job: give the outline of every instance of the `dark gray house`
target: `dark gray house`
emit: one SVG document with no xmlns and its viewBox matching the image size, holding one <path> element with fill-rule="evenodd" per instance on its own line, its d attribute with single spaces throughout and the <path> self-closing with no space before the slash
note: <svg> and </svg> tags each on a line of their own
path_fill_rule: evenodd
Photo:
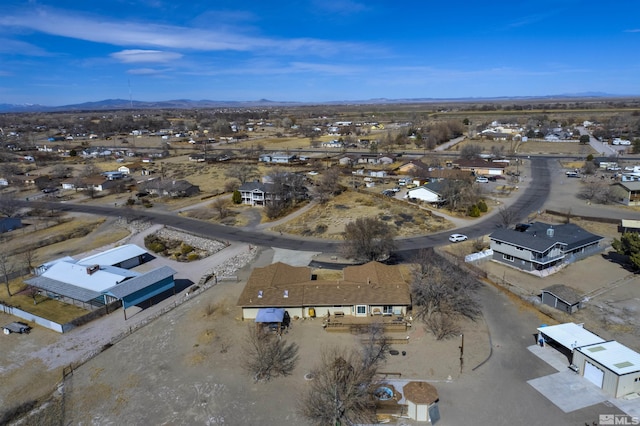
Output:
<svg viewBox="0 0 640 426">
<path fill-rule="evenodd" d="M 543 304 L 553 307 L 567 313 L 572 314 L 583 307 L 582 298 L 573 288 L 560 284 L 556 284 L 543 289 L 541 296 Z"/>
<path fill-rule="evenodd" d="M 22 227 L 22 223 L 20 218 L 12 217 L 3 217 L 5 218 L 0 218 L 0 233 L 3 233 L 17 229 Z"/>
<path fill-rule="evenodd" d="M 516 226 L 516 228 L 501 228 L 490 234 L 490 246 L 494 253 L 492 260 L 530 272 L 537 271 L 545 271 L 555 266 L 560 266 L 564 263 L 570 263 L 601 251 L 600 241 L 604 238 L 591 233 L 574 224 L 565 224 L 555 225 L 539 222 Z"/>
</svg>

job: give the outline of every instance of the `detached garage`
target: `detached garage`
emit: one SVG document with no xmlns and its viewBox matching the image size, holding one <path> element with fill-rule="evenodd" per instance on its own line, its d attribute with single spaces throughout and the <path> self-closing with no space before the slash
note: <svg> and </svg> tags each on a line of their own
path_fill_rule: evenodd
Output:
<svg viewBox="0 0 640 426">
<path fill-rule="evenodd" d="M 580 372 L 584 377 L 607 393 L 617 398 L 634 393 L 640 392 L 640 354 L 615 341 L 607 341 L 609 342 L 597 343 L 574 349 L 573 364 L 577 366 Z"/>
</svg>

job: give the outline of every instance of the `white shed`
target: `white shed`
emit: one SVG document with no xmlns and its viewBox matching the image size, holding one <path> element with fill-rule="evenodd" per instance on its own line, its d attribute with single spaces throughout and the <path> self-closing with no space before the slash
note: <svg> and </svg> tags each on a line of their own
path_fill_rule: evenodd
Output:
<svg viewBox="0 0 640 426">
<path fill-rule="evenodd" d="M 640 354 L 625 346 L 615 341 L 603 342 L 577 348 L 574 352 L 573 363 L 584 377 L 610 395 L 616 398 L 631 394 L 640 392 Z"/>
</svg>

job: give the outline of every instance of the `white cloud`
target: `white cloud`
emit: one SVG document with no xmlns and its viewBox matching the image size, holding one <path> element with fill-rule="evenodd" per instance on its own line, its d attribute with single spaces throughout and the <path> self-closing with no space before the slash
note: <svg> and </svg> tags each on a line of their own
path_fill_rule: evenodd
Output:
<svg viewBox="0 0 640 426">
<path fill-rule="evenodd" d="M 147 50 L 133 49 L 131 50 L 125 50 L 113 53 L 110 56 L 123 63 L 163 63 L 173 61 L 182 58 L 183 54 L 172 52 L 167 52 L 155 50 Z"/>
<path fill-rule="evenodd" d="M 52 55 L 39 47 L 32 45 L 32 44 L 16 40 L 8 39 L 4 38 L 0 38 L 0 53 L 15 54 L 27 55 L 32 56 L 40 56 L 44 57 Z"/>
<path fill-rule="evenodd" d="M 207 51 L 251 51 L 279 53 L 286 53 L 300 52 L 319 55 L 326 54 L 334 54 L 340 51 L 356 49 L 355 44 L 308 38 L 281 39 L 243 35 L 241 27 L 233 30 L 206 29 L 138 22 L 123 22 L 119 20 L 110 21 L 104 17 L 81 15 L 49 8 L 41 8 L 26 13 L 0 16 L 0 26 L 23 28 L 52 35 L 119 46 L 146 47 Z M 358 50 L 366 47 L 358 45 Z"/>
<path fill-rule="evenodd" d="M 131 69 L 127 71 L 128 74 L 135 75 L 154 75 L 165 74 L 166 70 L 161 70 L 150 68 L 139 68 L 135 69 Z"/>
</svg>

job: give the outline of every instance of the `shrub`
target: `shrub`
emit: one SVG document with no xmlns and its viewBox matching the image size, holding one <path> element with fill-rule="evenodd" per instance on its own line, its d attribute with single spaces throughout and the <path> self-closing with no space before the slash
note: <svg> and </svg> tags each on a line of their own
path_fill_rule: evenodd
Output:
<svg viewBox="0 0 640 426">
<path fill-rule="evenodd" d="M 164 245 L 159 241 L 154 241 L 147 244 L 146 245 L 147 248 L 155 253 L 159 253 L 164 251 L 166 249 Z"/>
<path fill-rule="evenodd" d="M 195 261 L 199 259 L 201 257 L 196 253 L 189 253 L 187 257 L 187 260 L 190 261 Z"/>
<path fill-rule="evenodd" d="M 485 213 L 488 211 L 488 207 L 485 201 L 484 200 L 480 200 L 477 204 L 478 208 L 479 208 L 480 212 Z"/>
<path fill-rule="evenodd" d="M 318 224 L 316 227 L 315 232 L 318 234 L 322 234 L 327 231 L 328 227 L 326 224 Z"/>
<path fill-rule="evenodd" d="M 237 190 L 234 190 L 232 197 L 232 202 L 235 204 L 240 204 L 242 201 L 242 197 L 240 191 L 236 189 Z"/>
<path fill-rule="evenodd" d="M 186 255 L 192 252 L 195 249 L 191 246 L 183 243 L 180 248 L 180 252 L 182 255 Z"/>
<path fill-rule="evenodd" d="M 481 213 L 479 207 L 475 204 L 468 208 L 468 216 L 473 217 L 479 217 Z"/>
</svg>

